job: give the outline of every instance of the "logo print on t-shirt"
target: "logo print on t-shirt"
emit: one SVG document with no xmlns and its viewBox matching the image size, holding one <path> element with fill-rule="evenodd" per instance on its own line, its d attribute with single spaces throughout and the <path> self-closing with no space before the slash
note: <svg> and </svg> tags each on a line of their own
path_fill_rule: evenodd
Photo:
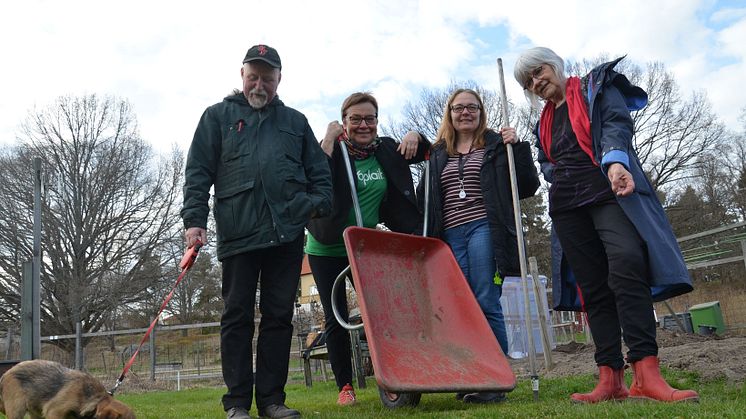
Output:
<svg viewBox="0 0 746 419">
<path fill-rule="evenodd" d="M 381 169 L 379 168 L 373 172 L 367 171 L 365 172 L 358 170 L 357 174 L 358 180 L 362 182 L 365 187 L 369 181 L 376 181 L 380 180 L 385 179 L 384 175 Z"/>
</svg>

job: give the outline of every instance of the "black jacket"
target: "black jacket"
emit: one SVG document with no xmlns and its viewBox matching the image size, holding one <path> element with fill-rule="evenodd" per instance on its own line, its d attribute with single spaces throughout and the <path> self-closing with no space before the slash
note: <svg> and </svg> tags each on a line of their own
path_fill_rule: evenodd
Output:
<svg viewBox="0 0 746 419">
<path fill-rule="evenodd" d="M 485 153 L 480 172 L 480 183 L 488 218 L 494 250 L 495 259 L 501 276 L 520 275 L 520 267 L 518 253 L 507 150 L 499 133 L 490 130 L 485 135 Z M 449 160 L 444 143 L 433 148 L 430 158 L 430 193 L 429 236 L 443 237 L 443 200 L 441 182 L 441 174 Z M 517 179 L 520 200 L 534 195 L 540 185 L 536 168 L 533 161 L 529 142 L 520 142 L 513 145 Z M 424 182 L 420 181 L 417 189 L 421 203 L 424 195 Z"/>
<path fill-rule="evenodd" d="M 430 147 L 430 143 L 423 138 L 420 142 L 416 153 L 410 160 L 406 160 L 397 150 L 398 143 L 388 137 L 381 137 L 381 143 L 374 154 L 387 178 L 387 190 L 380 208 L 380 221 L 393 231 L 410 234 L 420 234 L 422 227 L 422 217 L 419 211 L 409 165 L 424 161 L 425 154 Z M 312 219 L 307 227 L 315 239 L 324 244 L 340 243 L 352 206 L 351 190 L 339 142 L 335 142 L 332 156 L 327 158 L 331 172 L 333 189 L 332 210 L 330 216 Z M 352 172 L 356 173 L 355 162 L 351 158 Z"/>
</svg>

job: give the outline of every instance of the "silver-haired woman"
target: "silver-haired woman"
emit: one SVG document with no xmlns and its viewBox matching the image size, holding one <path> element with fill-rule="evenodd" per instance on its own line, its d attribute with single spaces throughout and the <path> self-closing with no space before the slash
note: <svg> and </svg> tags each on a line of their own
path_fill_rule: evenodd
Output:
<svg viewBox="0 0 746 419">
<path fill-rule="evenodd" d="M 692 291 L 692 285 L 677 242 L 653 188 L 644 173 L 633 146 L 634 125 L 629 112 L 647 105 L 647 94 L 613 69 L 623 57 L 599 66 L 582 78 L 565 76 L 563 59 L 548 48 L 538 47 L 525 51 L 516 62 L 514 75 L 531 103 L 538 108 L 541 100 L 544 104 L 536 130 L 539 161 L 545 178 L 551 185 L 549 192 L 549 212 L 559 241 L 576 281 L 596 346 L 595 360 L 599 368 L 599 382 L 591 393 L 571 395 L 573 402 L 586 403 L 634 398 L 673 402 L 680 401 L 697 401 L 699 397 L 695 391 L 672 389 L 660 375 L 653 302 Z M 629 391 L 624 382 L 624 360 L 621 347 L 622 337 L 628 348 L 627 360 L 632 366 L 634 377 Z"/>
</svg>

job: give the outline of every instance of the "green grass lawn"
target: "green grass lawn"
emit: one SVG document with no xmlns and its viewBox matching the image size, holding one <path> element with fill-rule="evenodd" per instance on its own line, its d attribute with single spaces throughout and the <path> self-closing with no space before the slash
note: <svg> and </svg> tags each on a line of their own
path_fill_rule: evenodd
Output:
<svg viewBox="0 0 746 419">
<path fill-rule="evenodd" d="M 419 405 L 412 408 L 389 410 L 382 406 L 374 379 L 369 378 L 367 389 L 357 389 L 358 405 L 344 408 L 336 405 L 337 390 L 333 382 L 315 382 L 310 390 L 301 384 L 287 385 L 287 405 L 300 410 L 305 418 L 375 418 L 388 417 L 437 418 L 596 418 L 600 417 L 649 418 L 689 418 L 700 417 L 723 418 L 746 418 L 746 390 L 743 385 L 736 386 L 718 382 L 700 383 L 695 375 L 669 370 L 663 374 L 675 388 L 694 388 L 700 392 L 701 403 L 669 404 L 645 402 L 602 403 L 595 405 L 576 405 L 569 402 L 569 395 L 573 392 L 587 392 L 594 386 L 594 379 L 591 375 L 557 379 L 541 379 L 539 401 L 534 401 L 529 380 L 519 380 L 517 388 L 509 394 L 507 402 L 495 405 L 471 405 L 456 401 L 453 393 L 424 393 Z M 217 419 L 225 417 L 220 401 L 224 388 L 205 388 L 174 392 L 154 392 L 138 394 L 123 394 L 117 397 L 135 409 L 138 419 L 191 418 Z M 254 418 L 257 414 L 255 406 L 251 413 Z"/>
</svg>

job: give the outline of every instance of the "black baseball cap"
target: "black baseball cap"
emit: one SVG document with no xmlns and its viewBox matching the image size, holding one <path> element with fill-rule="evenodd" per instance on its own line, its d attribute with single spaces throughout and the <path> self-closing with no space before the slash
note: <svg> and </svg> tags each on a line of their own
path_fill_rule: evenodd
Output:
<svg viewBox="0 0 746 419">
<path fill-rule="evenodd" d="M 259 44 L 251 47 L 247 52 L 243 61 L 244 64 L 252 61 L 259 60 L 263 61 L 275 68 L 281 69 L 281 61 L 279 55 L 275 49 L 266 45 Z"/>
</svg>

